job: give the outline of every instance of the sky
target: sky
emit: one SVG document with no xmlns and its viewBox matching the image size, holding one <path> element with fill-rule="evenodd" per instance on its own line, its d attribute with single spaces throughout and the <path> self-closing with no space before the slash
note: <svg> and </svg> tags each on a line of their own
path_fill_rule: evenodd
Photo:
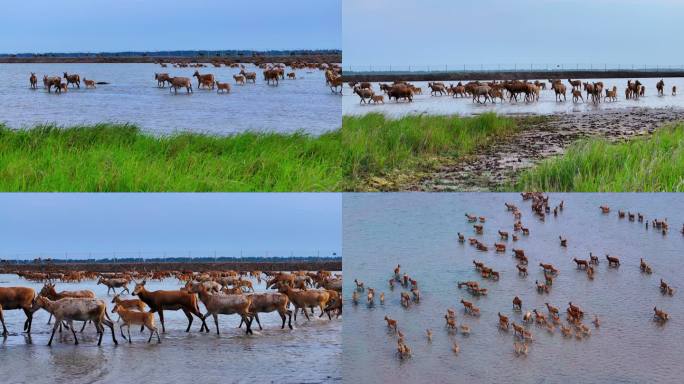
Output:
<svg viewBox="0 0 684 384">
<path fill-rule="evenodd" d="M 3 2 L 0 30 L 0 53 L 83 52 L 246 49 L 250 50 L 323 49 L 341 49 L 341 0 L 298 0 L 287 2 L 279 0 L 255 0 L 249 1 L 213 0 L 8 0 Z"/>
<path fill-rule="evenodd" d="M 244 256 L 264 256 L 266 251 L 273 257 L 278 251 L 286 256 L 317 256 L 313 252 L 320 250 L 320 256 L 341 255 L 341 194 L 315 194 L 237 193 L 215 194 L 156 194 L 152 193 L 134 194 L 43 194 L 19 193 L 15 194 L 0 194 L 0 259 L 31 259 L 45 252 L 42 257 L 63 258 L 66 251 L 69 258 L 86 258 L 91 251 L 95 258 L 113 257 L 111 252 L 117 252 L 119 257 L 137 257 L 138 250 L 147 258 L 163 256 L 164 251 L 170 252 L 167 256 L 188 256 L 186 251 L 193 251 L 192 257 L 213 256 L 213 250 L 233 252 L 224 256 L 240 256 L 240 250 L 244 250 Z"/>
<path fill-rule="evenodd" d="M 684 29 L 684 0 L 467 0 L 344 0 L 342 6 L 343 28 L 343 61 L 345 66 L 392 65 L 467 65 L 584 63 L 597 65 L 638 64 L 684 65 L 684 51 L 681 46 Z"/>
</svg>

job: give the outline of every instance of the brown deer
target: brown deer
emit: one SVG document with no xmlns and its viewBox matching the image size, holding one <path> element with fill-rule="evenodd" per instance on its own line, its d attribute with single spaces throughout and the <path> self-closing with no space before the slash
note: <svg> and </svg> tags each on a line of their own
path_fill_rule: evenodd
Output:
<svg viewBox="0 0 684 384">
<path fill-rule="evenodd" d="M 609 267 L 613 266 L 615 267 L 619 267 L 620 265 L 620 261 L 618 257 L 617 257 L 606 255 L 606 259 L 608 260 L 609 266 Z"/>
<path fill-rule="evenodd" d="M 230 93 L 231 89 L 231 87 L 229 83 L 221 83 L 218 81 L 216 81 L 217 93 Z"/>
<path fill-rule="evenodd" d="M 170 85 L 171 83 L 171 77 L 167 74 L 169 73 L 155 73 L 155 79 L 158 83 L 158 87 L 164 87 L 167 81 Z"/>
<path fill-rule="evenodd" d="M 195 71 L 192 77 L 196 77 L 198 81 L 198 88 L 199 90 L 202 86 L 209 87 L 213 90 L 214 88 L 215 79 L 213 74 L 201 74 L 197 71 Z"/>
<path fill-rule="evenodd" d="M 95 89 L 96 87 L 96 82 L 93 80 L 89 80 L 84 77 L 84 80 L 85 86 L 88 90 L 88 88 Z"/>
<path fill-rule="evenodd" d="M 30 335 L 31 328 L 34 310 L 33 309 L 33 302 L 36 296 L 34 289 L 26 287 L 0 287 L 0 322 L 2 322 L 3 332 L 3 338 L 9 334 L 5 324 L 3 311 L 8 310 L 13 310 L 22 309 L 26 315 L 26 319 L 24 325 L 24 331 Z"/>
<path fill-rule="evenodd" d="M 321 311 L 319 318 L 323 316 L 326 305 L 330 298 L 330 293 L 325 290 L 295 290 L 287 286 L 280 287 L 280 292 L 286 294 L 294 306 L 295 307 L 294 316 L 296 322 L 297 313 L 300 308 L 304 308 L 304 313 L 307 319 L 310 320 L 307 310 L 307 308 L 319 307 Z M 313 315 L 313 308 L 312 313 Z"/>
<path fill-rule="evenodd" d="M 116 294 L 112 300 L 111 303 L 115 304 L 115 306 L 119 306 L 125 309 L 132 310 L 144 311 L 145 307 L 145 303 L 139 299 L 121 299 L 119 294 Z"/>
<path fill-rule="evenodd" d="M 31 72 L 30 79 L 30 88 L 33 89 L 37 89 L 37 81 L 38 83 L 37 76 L 34 74 L 36 73 Z"/>
<path fill-rule="evenodd" d="M 576 264 L 578 269 L 580 269 L 584 268 L 584 269 L 588 268 L 589 264 L 586 260 L 579 259 L 575 258 L 573 258 L 573 260 Z"/>
<path fill-rule="evenodd" d="M 154 317 L 153 313 L 140 311 L 128 310 L 118 304 L 114 306 L 112 313 L 118 313 L 120 317 L 120 322 L 124 323 L 120 327 L 121 336 L 130 343 L 132 343 L 132 339 L 130 333 L 130 325 L 141 325 L 141 327 L 145 327 L 150 330 L 150 335 L 148 339 L 149 344 L 154 334 L 156 334 L 158 339 L 158 343 L 161 343 L 160 335 L 155 325 Z M 128 336 L 128 340 L 123 332 L 123 327 L 127 326 Z"/>
<path fill-rule="evenodd" d="M 190 291 L 198 294 L 200 299 L 208 311 L 203 317 L 205 319 L 211 314 L 215 322 L 217 334 L 220 334 L 218 319 L 218 314 L 229 315 L 236 314 L 240 316 L 242 320 L 246 325 L 246 334 L 252 334 L 251 325 L 253 319 L 253 315 L 249 310 L 252 300 L 252 295 L 234 294 L 213 294 L 208 291 L 204 285 L 199 285 L 190 287 Z M 207 332 L 209 331 L 207 326 Z"/>
<path fill-rule="evenodd" d="M 80 77 L 78 74 L 68 75 L 66 71 L 62 74 L 64 75 L 64 79 L 66 80 L 67 84 L 72 84 L 76 86 L 80 89 Z"/>
<path fill-rule="evenodd" d="M 185 77 L 174 77 L 169 79 L 170 85 L 170 91 L 173 90 L 175 94 L 177 94 L 178 88 L 186 88 L 186 93 L 190 94 L 189 93 L 193 92 L 191 81 L 189 78 Z"/>
<path fill-rule="evenodd" d="M 123 288 L 122 292 L 126 292 L 130 293 L 128 286 L 129 280 L 122 278 L 108 278 L 100 277 L 97 282 L 97 285 L 103 284 L 108 287 L 107 294 L 109 294 L 111 289 L 116 295 L 116 288 Z"/>
<path fill-rule="evenodd" d="M 193 321 L 192 315 L 196 316 L 203 322 L 200 331 L 206 329 L 208 332 L 208 327 L 205 322 L 205 317 L 200 313 L 196 295 L 183 291 L 173 291 L 165 290 L 149 291 L 145 289 L 146 279 L 141 282 L 136 284 L 132 295 L 137 295 L 150 309 L 151 313 L 158 312 L 162 328 L 162 332 L 165 333 L 165 329 L 163 313 L 164 310 L 182 310 L 188 319 L 188 324 L 186 332 L 189 332 Z"/>
</svg>

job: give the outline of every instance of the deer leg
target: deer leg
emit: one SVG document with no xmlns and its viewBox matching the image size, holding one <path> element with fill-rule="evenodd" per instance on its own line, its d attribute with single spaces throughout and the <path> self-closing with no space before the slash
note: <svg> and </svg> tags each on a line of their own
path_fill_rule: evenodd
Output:
<svg viewBox="0 0 684 384">
<path fill-rule="evenodd" d="M 81 329 L 80 332 L 81 334 L 84 330 L 88 322 L 89 321 L 85 321 L 84 320 L 83 325 Z"/>
<path fill-rule="evenodd" d="M 214 320 L 216 327 L 217 335 L 221 334 L 220 333 L 219 328 L 218 318 L 218 314 L 214 313 L 212 316 Z M 247 328 L 249 328 L 249 326 L 250 325 L 246 324 Z"/>
<path fill-rule="evenodd" d="M 51 312 L 49 316 L 48 323 L 47 322 L 48 326 L 51 322 L 52 316 Z"/>
<path fill-rule="evenodd" d="M 33 312 L 29 309 L 24 308 L 24 311 L 27 318 L 25 324 L 24 330 L 29 334 L 30 334 L 31 330 L 33 316 Z M 2 317 L 1 313 L 0 315 L 0 317 Z M 1 312 L 1 308 L 0 307 L 0 312 Z"/>
<path fill-rule="evenodd" d="M 73 325 L 73 321 L 70 320 L 68 323 L 73 335 L 74 339 L 74 345 L 78 345 L 79 344 L 76 333 L 75 329 Z"/>
<path fill-rule="evenodd" d="M 3 337 L 7 337 L 8 333 L 5 323 L 4 319 L 4 315 L 2 310 L 2 306 L 0 304 L 0 321 L 2 324 L 3 330 L 3 334 L 2 332 Z"/>
<path fill-rule="evenodd" d="M 159 309 L 158 312 L 160 320 L 162 327 L 162 333 L 165 333 L 165 329 L 163 313 L 163 309 Z"/>
<path fill-rule="evenodd" d="M 187 332 L 191 331 L 190 330 L 191 325 L 193 321 L 193 317 L 192 316 L 188 311 L 184 309 L 185 310 L 183 310 L 185 314 L 188 319 L 188 325 L 186 331 Z"/>
<path fill-rule="evenodd" d="M 61 322 L 56 320 L 54 325 L 53 328 L 50 339 L 47 345 L 50 346 L 53 340 L 55 332 L 59 326 L 60 326 Z"/>
<path fill-rule="evenodd" d="M 254 315 L 254 319 L 256 319 L 258 325 L 260 330 L 263 330 L 262 325 L 261 327 L 260 321 L 258 315 L 258 313 L 255 313 Z M 284 317 L 283 319 L 283 327 L 284 325 Z"/>
<path fill-rule="evenodd" d="M 130 323 L 127 327 L 128 339 L 130 345 L 132 343 L 132 339 L 130 333 Z M 151 339 L 151 334 L 150 337 Z"/>
<path fill-rule="evenodd" d="M 127 340 L 125 334 L 124 336 L 123 328 L 125 325 L 126 324 L 122 325 L 121 324 L 120 329 L 121 337 L 125 340 Z"/>
</svg>

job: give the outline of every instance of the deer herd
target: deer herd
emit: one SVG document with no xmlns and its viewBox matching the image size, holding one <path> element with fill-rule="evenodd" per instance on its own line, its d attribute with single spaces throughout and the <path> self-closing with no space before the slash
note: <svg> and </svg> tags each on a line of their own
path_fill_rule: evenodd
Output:
<svg viewBox="0 0 684 384">
<path fill-rule="evenodd" d="M 299 69 L 304 69 L 308 71 L 319 70 L 325 71 L 326 84 L 330 86 L 333 93 L 338 93 L 330 80 L 336 77 L 341 78 L 341 68 L 338 64 L 289 63 L 290 72 L 287 65 L 279 63 L 277 64 L 259 64 L 258 68 L 262 69 L 263 79 L 267 85 L 279 86 L 280 80 L 295 80 L 300 78 L 294 70 Z M 200 73 L 199 69 L 190 77 L 172 76 L 167 73 L 154 73 L 158 88 L 165 88 L 168 83 L 170 92 L 177 94 L 179 89 L 185 89 L 187 94 L 194 93 L 192 77 L 198 79 L 196 89 L 203 89 L 212 90 L 216 89 L 217 93 L 230 93 L 232 88 L 230 82 L 226 81 L 222 82 L 216 79 L 212 73 Z M 43 75 L 43 86 L 50 94 L 54 88 L 56 94 L 66 92 L 70 87 L 81 89 L 81 78 L 79 74 L 69 74 L 65 71 L 62 76 Z M 256 84 L 257 72 L 248 71 L 244 64 L 235 63 L 225 66 L 240 69 L 240 73 L 232 75 L 235 85 Z M 99 82 L 83 77 L 83 82 L 86 89 L 96 89 L 96 85 L 109 84 L 105 82 Z M 34 90 L 38 89 L 38 76 L 32 71 L 29 77 L 30 88 Z M 190 66 L 198 68 L 205 67 L 202 63 L 197 65 L 174 65 L 174 67 L 184 68 Z M 160 63 L 165 69 L 166 63 Z"/>
<path fill-rule="evenodd" d="M 162 341 L 154 316 L 157 312 L 162 333 L 166 333 L 164 311 L 182 311 L 188 320 L 185 332 L 190 332 L 194 319 L 198 319 L 201 325 L 199 331 L 211 332 L 205 320 L 213 317 L 216 333 L 220 334 L 219 315 L 236 315 L 240 317 L 239 328 L 245 323 L 245 333 L 251 336 L 253 319 L 262 328 L 259 314 L 276 312 L 282 320 L 281 329 L 293 329 L 292 316 L 296 322 L 298 313 L 304 314 L 308 321 L 317 307 L 320 312 L 318 317 L 339 318 L 342 314 L 342 276 L 324 270 L 315 272 L 301 271 L 286 272 L 254 271 L 212 271 L 204 272 L 182 271 L 162 271 L 147 273 L 132 271 L 124 273 L 99 273 L 83 271 L 40 272 L 24 271 L 14 271 L 20 278 L 36 283 L 44 283 L 38 295 L 31 287 L 0 287 L 0 319 L 3 329 L 3 338 L 9 335 L 3 311 L 22 310 L 26 317 L 22 330 L 30 337 L 35 312 L 42 309 L 49 313 L 48 325 L 55 318 L 48 345 L 52 345 L 56 331 L 71 330 L 75 344 L 79 343 L 74 322 L 83 322 L 79 333 L 84 332 L 87 324 L 93 324 L 97 333 L 99 346 L 107 327 L 111 332 L 112 342 L 117 345 L 115 325 L 119 325 L 121 337 L 131 343 L 131 326 L 140 327 L 140 332 L 149 331 L 148 344 L 155 335 L 158 343 Z M 88 289 L 72 291 L 57 290 L 55 281 L 74 283 L 96 279 L 96 285 L 104 284 L 108 289 L 107 296 L 113 291 L 111 312 L 107 302 Z M 176 278 L 183 287 L 175 290 L 148 290 L 147 281 L 160 281 Z M 254 292 L 252 279 L 259 284 L 263 281 L 272 292 Z M 122 299 L 122 293 L 128 293 L 136 298 Z M 115 323 L 110 316 L 110 312 L 119 316 Z"/>
<path fill-rule="evenodd" d="M 519 295 L 512 298 L 512 315 L 506 315 L 504 309 L 498 310 L 496 326 L 500 332 L 508 332 L 511 327 L 513 331 L 513 351 L 516 356 L 527 355 L 533 339 L 533 324 L 553 335 L 558 329 L 565 338 L 585 339 L 591 335 L 591 329 L 585 322 L 585 310 L 572 300 L 568 303 L 564 319 L 561 308 L 545 301 L 545 309 L 525 308 Z M 401 287 L 400 304 L 406 311 L 420 302 L 418 281 L 402 270 L 402 266 L 397 264 L 389 281 L 389 291 L 394 291 L 397 286 Z M 523 201 L 530 201 L 533 215 L 543 222 L 548 215 L 558 217 L 564 209 L 564 201 L 552 208 L 549 204 L 549 197 L 541 193 L 521 193 Z M 543 297 L 552 291 L 556 279 L 561 272 L 561 268 L 549 262 L 540 262 L 538 267 L 544 279 L 535 281 L 534 290 Z M 413 352 L 401 330 L 401 322 L 389 315 L 385 315 L 389 335 L 396 338 L 397 345 L 396 354 L 399 359 L 409 358 Z M 643 214 L 618 210 L 618 220 L 637 221 L 666 235 L 670 228 L 666 219 L 654 219 L 649 222 Z M 591 252 L 588 259 L 572 258 L 568 263 L 574 263 L 577 272 L 585 275 L 591 282 L 599 272 L 600 258 Z M 459 332 L 465 336 L 471 334 L 471 327 L 463 322 L 459 323 L 456 309 L 447 307 L 443 325 L 448 336 Z M 505 203 L 506 209 L 514 220 L 512 242 L 518 241 L 518 233 L 530 237 L 530 231 L 522 225 L 520 209 L 515 204 Z M 476 298 L 482 298 L 488 296 L 488 289 L 481 286 L 481 281 L 457 281 L 457 288 Z M 377 306 L 373 299 L 376 288 L 369 287 L 362 281 L 354 279 L 355 287 L 352 291 L 352 304 L 359 305 L 360 293 L 368 292 L 368 308 Z M 519 278 L 527 280 L 529 264 L 524 250 L 513 247 L 512 254 Z M 495 282 L 502 278 L 502 274 L 478 260 L 473 260 L 475 272 L 484 280 Z M 464 320 L 481 317 L 482 311 L 474 302 L 462 297 L 459 301 L 463 309 Z M 661 307 L 655 306 L 652 310 L 642 307 L 640 313 L 647 314 L 657 324 L 664 325 L 671 316 Z M 467 221 L 472 223 L 476 235 L 482 235 L 486 217 L 473 214 L 466 214 Z M 620 257 L 606 254 L 606 268 L 616 270 L 623 268 Z M 675 289 L 661 278 L 658 289 L 664 297 L 674 295 Z M 467 242 L 478 251 L 487 252 L 489 248 L 475 237 L 470 237 Z M 639 265 L 640 272 L 646 278 L 654 272 L 651 266 L 641 257 Z M 497 230 L 500 241 L 507 242 L 510 236 L 507 231 Z M 595 313 L 590 321 L 594 328 L 599 328 L 602 322 Z M 426 331 L 426 342 L 431 344 L 435 331 L 429 327 Z M 571 240 L 561 235 L 558 246 L 566 248 Z M 610 207 L 603 205 L 599 209 L 604 216 L 610 213 Z M 456 354 L 461 353 L 461 348 L 455 341 L 451 349 Z M 466 243 L 466 236 L 458 232 L 458 243 Z M 496 251 L 506 250 L 497 243 Z M 511 316 L 522 319 L 518 322 L 512 321 Z M 384 307 L 384 300 L 379 304 Z M 681 231 L 684 236 L 684 225 Z"/>
<path fill-rule="evenodd" d="M 471 98 L 473 103 L 483 104 L 507 101 L 511 103 L 523 102 L 528 103 L 539 102 L 541 91 L 548 89 L 546 81 L 508 80 L 506 81 L 473 81 L 448 85 L 443 82 L 428 82 L 427 87 L 432 97 L 449 96 L 456 98 Z M 618 89 L 616 85 L 607 88 L 602 81 L 594 82 L 568 79 L 566 84 L 560 79 L 548 79 L 548 88 L 554 93 L 556 102 L 565 102 L 570 94 L 573 103 L 588 102 L 596 104 L 618 101 Z M 422 88 L 405 81 L 396 81 L 391 84 L 378 83 L 380 93 L 376 93 L 371 82 L 348 82 L 351 91 L 360 98 L 359 104 L 384 104 L 385 95 L 388 100 L 412 102 L 414 96 L 423 94 Z M 639 80 L 634 81 L 628 80 L 625 89 L 625 99 L 637 100 L 641 97 L 645 96 L 646 88 Z M 656 85 L 658 96 L 665 96 L 665 82 L 661 79 Z M 672 86 L 671 96 L 676 96 L 677 90 L 676 86 Z"/>
</svg>

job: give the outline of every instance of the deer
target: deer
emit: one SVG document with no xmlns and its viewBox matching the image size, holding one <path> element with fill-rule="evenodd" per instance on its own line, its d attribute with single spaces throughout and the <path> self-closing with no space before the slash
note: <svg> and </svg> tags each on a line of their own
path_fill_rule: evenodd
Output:
<svg viewBox="0 0 684 384">
<path fill-rule="evenodd" d="M 288 296 L 289 299 L 295 307 L 294 318 L 295 322 L 299 308 L 304 308 L 304 314 L 309 321 L 310 319 L 306 308 L 312 307 L 312 315 L 313 313 L 313 307 L 318 306 L 321 311 L 319 318 L 323 316 L 326 305 L 330 298 L 330 293 L 325 290 L 295 290 L 287 286 L 282 286 L 279 291 Z"/>
<path fill-rule="evenodd" d="M 246 325 L 246 334 L 254 334 L 250 327 L 253 320 L 253 315 L 249 310 L 252 303 L 252 295 L 234 294 L 213 294 L 208 291 L 205 286 L 201 285 L 192 286 L 189 290 L 193 293 L 197 293 L 207 310 L 203 317 L 205 319 L 211 314 L 215 323 L 217 335 L 220 334 L 218 319 L 218 314 L 229 315 L 236 314 L 240 316 L 242 320 Z M 207 326 L 207 332 L 209 331 Z"/>
<path fill-rule="evenodd" d="M 186 93 L 188 94 L 193 92 L 191 81 L 189 78 L 185 77 L 174 77 L 169 79 L 170 87 L 170 91 L 173 90 L 175 94 L 177 94 L 178 88 L 186 88 Z"/>
<path fill-rule="evenodd" d="M 657 321 L 664 322 L 668 320 L 669 320 L 669 316 L 665 311 L 657 309 L 657 307 L 654 307 L 654 319 Z"/>
<path fill-rule="evenodd" d="M 158 83 L 158 87 L 164 88 L 166 82 L 168 82 L 170 86 L 171 84 L 171 77 L 167 74 L 169 73 L 155 73 L 155 79 Z"/>
<path fill-rule="evenodd" d="M 47 282 L 49 283 L 45 283 L 39 294 L 40 296 L 44 296 L 52 300 L 59 300 L 65 298 L 95 298 L 94 292 L 90 290 L 66 291 L 56 292 L 54 284 Z M 47 325 L 51 323 L 52 315 L 50 314 Z M 85 327 L 86 323 L 84 322 L 81 333 Z"/>
<path fill-rule="evenodd" d="M 609 267 L 613 266 L 615 267 L 619 267 L 620 265 L 620 261 L 618 257 L 606 255 L 606 259 L 608 260 L 609 266 Z"/>
<path fill-rule="evenodd" d="M 115 294 L 117 293 L 115 288 L 123 288 L 122 292 L 126 292 L 130 293 L 128 286 L 129 280 L 122 278 L 108 278 L 100 277 L 97 282 L 97 285 L 103 284 L 108 287 L 107 294 L 109 294 L 111 289 Z"/>
<path fill-rule="evenodd" d="M 96 87 L 96 82 L 93 80 L 89 80 L 84 77 L 84 81 L 86 89 L 91 88 L 91 89 L 95 89 Z"/>
<path fill-rule="evenodd" d="M 231 89 L 231 87 L 229 83 L 221 83 L 218 81 L 216 81 L 217 93 L 230 93 Z"/>
<path fill-rule="evenodd" d="M 240 74 L 241 75 L 245 77 L 246 81 L 247 81 L 251 80 L 254 84 L 256 81 L 256 76 L 257 76 L 256 72 L 245 72 L 244 69 L 241 69 Z"/>
<path fill-rule="evenodd" d="M 99 337 L 97 345 L 100 347 L 104 333 L 104 328 L 103 324 L 110 328 L 114 344 L 118 344 L 115 335 L 113 322 L 107 318 L 106 309 L 106 304 L 102 300 L 90 298 L 65 298 L 57 301 L 53 301 L 43 296 L 38 296 L 33 304 L 36 309 L 43 309 L 52 314 L 55 318 L 55 323 L 53 327 L 50 339 L 47 345 L 51 347 L 55 332 L 62 322 L 66 322 L 73 333 L 75 346 L 79 344 L 73 324 L 73 321 L 91 321 L 95 324 Z"/>
<path fill-rule="evenodd" d="M 61 77 L 55 76 L 48 77 L 46 74 L 43 78 L 43 82 L 45 87 L 47 88 L 49 93 L 51 92 L 51 88 L 53 87 L 57 90 L 56 91 L 60 89 L 61 87 Z"/>
<path fill-rule="evenodd" d="M 24 331 L 30 335 L 34 310 L 33 309 L 33 304 L 36 294 L 34 289 L 26 287 L 0 287 L 0 322 L 2 323 L 3 331 L 2 336 L 6 338 L 9 334 L 5 324 L 3 311 L 22 309 L 26 315 L 26 319 L 24 325 Z"/>
<path fill-rule="evenodd" d="M 589 262 L 585 260 L 574 258 L 573 259 L 573 260 L 576 264 L 578 269 L 584 269 L 588 268 L 589 264 Z"/>
<path fill-rule="evenodd" d="M 141 325 L 141 328 L 145 327 L 150 331 L 150 335 L 148 339 L 149 344 L 154 334 L 157 334 L 158 343 L 161 343 L 160 336 L 154 320 L 154 314 L 149 312 L 129 310 L 118 304 L 116 304 L 111 312 L 119 314 L 121 323 L 123 323 L 120 327 L 121 336 L 130 343 L 132 343 L 132 339 L 130 333 L 130 325 Z M 127 327 L 128 334 L 128 338 L 124 335 L 123 330 L 124 325 Z"/>
<path fill-rule="evenodd" d="M 198 81 L 198 89 L 202 87 L 204 84 L 205 88 L 210 86 L 212 90 L 214 89 L 214 85 L 215 79 L 213 74 L 200 74 L 199 71 L 195 71 L 192 77 L 196 77 Z"/>
<path fill-rule="evenodd" d="M 76 86 L 80 89 L 80 77 L 78 74 L 68 75 L 67 72 L 64 72 L 63 74 L 65 79 L 67 83 L 67 85 L 72 84 Z"/>
<path fill-rule="evenodd" d="M 243 75 L 239 75 L 239 74 L 237 75 L 233 75 L 233 77 L 235 81 L 236 85 L 245 85 L 245 76 Z"/>
<path fill-rule="evenodd" d="M 30 82 L 30 88 L 33 89 L 37 89 L 37 81 L 38 83 L 37 76 L 34 74 L 36 73 L 31 72 L 29 80 Z"/>
<path fill-rule="evenodd" d="M 121 299 L 119 294 L 116 294 L 112 299 L 111 303 L 121 307 L 128 310 L 137 310 L 143 312 L 145 308 L 145 303 L 139 299 Z"/>
<path fill-rule="evenodd" d="M 508 330 L 509 328 L 509 321 L 508 317 L 503 315 L 499 312 L 498 314 L 499 318 L 499 327 L 502 329 Z"/>
<path fill-rule="evenodd" d="M 149 291 L 145 288 L 146 280 L 141 282 L 136 284 L 132 294 L 135 295 L 149 307 L 151 313 L 157 312 L 162 326 L 162 333 L 165 333 L 165 329 L 163 313 L 164 310 L 182 310 L 188 319 L 188 325 L 185 332 L 189 332 L 193 321 L 193 314 L 202 321 L 200 332 L 205 329 L 209 331 L 205 321 L 205 317 L 200 313 L 197 301 L 197 297 L 193 294 L 188 292 L 179 290 L 175 291 L 163 290 Z"/>
</svg>

